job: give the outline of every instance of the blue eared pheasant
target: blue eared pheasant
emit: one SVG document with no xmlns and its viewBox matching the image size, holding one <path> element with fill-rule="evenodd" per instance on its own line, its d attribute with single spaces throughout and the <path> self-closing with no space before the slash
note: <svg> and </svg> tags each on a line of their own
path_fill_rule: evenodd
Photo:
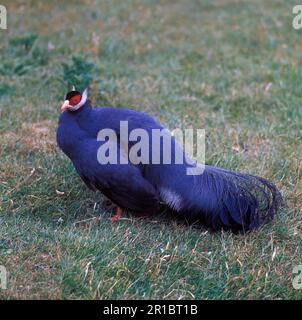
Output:
<svg viewBox="0 0 302 320">
<path fill-rule="evenodd" d="M 98 190 L 118 206 L 117 213 L 112 219 L 117 220 L 124 210 L 151 215 L 159 211 L 162 205 L 166 207 L 179 216 L 183 216 L 189 223 L 198 223 L 215 231 L 220 229 L 245 232 L 255 229 L 263 223 L 273 218 L 281 204 L 281 195 L 274 185 L 266 179 L 252 175 L 234 172 L 207 165 L 203 173 L 199 175 L 187 175 L 187 166 L 197 166 L 193 161 L 181 164 L 172 163 L 165 165 L 161 155 L 159 164 L 134 164 L 130 162 L 126 164 L 120 162 L 114 163 L 101 164 L 97 157 L 100 146 L 107 142 L 96 139 L 101 129 L 112 129 L 117 135 L 117 153 L 121 156 L 125 149 L 121 143 L 120 126 L 120 121 L 128 121 L 128 128 L 129 132 L 134 129 L 144 129 L 151 135 L 151 129 L 164 129 L 154 118 L 147 114 L 132 110 L 107 107 L 92 107 L 87 97 L 87 89 L 82 93 L 74 90 L 68 93 L 61 110 L 57 132 L 57 142 L 59 146 L 72 162 L 77 172 L 87 186 L 93 190 Z M 172 136 L 172 151 L 179 149 Z M 149 147 L 152 153 L 152 140 Z M 127 150 L 132 146 L 130 141 Z M 184 151 L 180 149 L 183 155 Z"/>
</svg>

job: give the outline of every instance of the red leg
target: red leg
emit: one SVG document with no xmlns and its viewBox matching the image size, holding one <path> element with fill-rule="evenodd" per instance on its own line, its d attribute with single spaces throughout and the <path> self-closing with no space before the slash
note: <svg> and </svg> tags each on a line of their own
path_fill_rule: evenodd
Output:
<svg viewBox="0 0 302 320">
<path fill-rule="evenodd" d="M 111 220 L 113 221 L 117 221 L 121 216 L 123 213 L 123 209 L 122 209 L 118 207 L 114 216 L 112 216 Z"/>
</svg>

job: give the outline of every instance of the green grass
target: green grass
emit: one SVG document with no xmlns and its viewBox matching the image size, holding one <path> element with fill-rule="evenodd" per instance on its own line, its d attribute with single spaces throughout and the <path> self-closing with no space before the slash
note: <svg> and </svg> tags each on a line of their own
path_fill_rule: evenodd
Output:
<svg viewBox="0 0 302 320">
<path fill-rule="evenodd" d="M 292 268 L 302 263 L 301 242 L 302 172 L 301 166 L 302 110 L 301 31 L 292 30 L 292 1 L 283 0 L 251 1 L 218 0 L 180 1 L 165 0 L 125 1 L 63 1 L 1 1 L 8 9 L 8 30 L 0 32 L 0 264 L 5 265 L 9 272 L 8 290 L 0 290 L 0 297 L 4 299 L 46 298 L 81 299 L 111 298 L 116 299 L 221 299 L 302 299 L 302 292 L 292 288 Z M 56 147 L 55 132 L 60 103 L 70 84 L 68 74 L 73 72 L 73 59 L 77 59 L 86 74 L 72 80 L 81 83 L 92 79 L 90 95 L 94 103 L 111 105 L 119 108 L 128 107 L 149 112 L 170 128 L 181 127 L 206 128 L 206 163 L 263 176 L 275 182 L 282 192 L 288 205 L 273 222 L 246 236 L 195 230 L 179 224 L 164 215 L 148 219 L 139 219 L 130 215 L 116 223 L 109 221 L 113 210 L 101 195 L 90 192 L 80 180 L 69 161 Z"/>
</svg>

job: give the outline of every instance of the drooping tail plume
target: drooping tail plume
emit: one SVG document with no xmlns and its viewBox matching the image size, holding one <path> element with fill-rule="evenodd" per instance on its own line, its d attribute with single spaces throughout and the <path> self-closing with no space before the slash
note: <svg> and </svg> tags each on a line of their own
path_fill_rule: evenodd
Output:
<svg viewBox="0 0 302 320">
<path fill-rule="evenodd" d="M 204 225 L 214 230 L 225 229 L 229 229 L 235 232 L 240 231 L 246 232 L 254 229 L 258 227 L 262 224 L 272 219 L 283 202 L 281 195 L 276 186 L 266 179 L 248 174 L 238 173 L 210 166 L 206 166 L 203 175 L 193 177 L 193 185 L 190 189 L 190 195 L 188 199 L 189 193 L 186 193 L 185 202 L 183 213 L 190 222 L 199 221 Z"/>
</svg>

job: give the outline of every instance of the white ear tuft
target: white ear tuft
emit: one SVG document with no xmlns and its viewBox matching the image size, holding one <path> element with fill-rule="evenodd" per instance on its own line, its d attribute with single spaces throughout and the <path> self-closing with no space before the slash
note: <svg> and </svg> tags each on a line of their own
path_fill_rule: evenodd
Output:
<svg viewBox="0 0 302 320">
<path fill-rule="evenodd" d="M 85 103 L 88 97 L 88 88 L 85 88 L 85 89 L 82 94 L 82 98 L 83 96 L 85 100 Z"/>
</svg>

